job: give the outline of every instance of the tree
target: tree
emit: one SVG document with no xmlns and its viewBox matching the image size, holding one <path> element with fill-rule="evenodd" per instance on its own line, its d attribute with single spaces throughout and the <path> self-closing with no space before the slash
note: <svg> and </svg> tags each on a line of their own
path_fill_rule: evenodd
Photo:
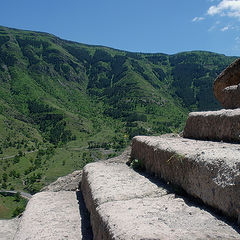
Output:
<svg viewBox="0 0 240 240">
<path fill-rule="evenodd" d="M 12 216 L 15 217 L 22 213 L 24 211 L 24 207 L 15 207 L 17 208 L 13 211 Z"/>
<path fill-rule="evenodd" d="M 5 173 L 4 172 L 2 176 L 3 182 L 6 182 L 8 178 L 8 175 Z"/>
<path fill-rule="evenodd" d="M 14 198 L 14 201 L 19 202 L 20 202 L 21 198 L 21 196 L 20 192 L 17 192 L 14 196 L 15 200 Z"/>
<path fill-rule="evenodd" d="M 17 155 L 13 158 L 13 163 L 15 164 L 19 162 L 20 161 L 20 157 L 21 156 Z"/>
<path fill-rule="evenodd" d="M 20 149 L 18 152 L 18 156 L 21 157 L 23 156 L 23 153 Z"/>
</svg>

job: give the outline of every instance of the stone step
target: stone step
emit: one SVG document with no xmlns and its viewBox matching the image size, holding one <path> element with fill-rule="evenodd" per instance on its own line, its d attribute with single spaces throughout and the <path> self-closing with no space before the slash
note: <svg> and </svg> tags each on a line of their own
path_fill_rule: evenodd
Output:
<svg viewBox="0 0 240 240">
<path fill-rule="evenodd" d="M 133 170 L 126 165 L 127 155 L 119 158 L 89 164 L 84 167 L 82 178 L 81 189 L 87 207 L 90 213 L 91 222 L 94 236 L 94 240 L 128 240 L 153 239 L 170 240 L 217 239 L 239 239 L 240 236 L 233 226 L 227 224 L 218 216 L 195 204 L 186 199 L 175 195 L 167 185 L 160 181 L 138 173 Z"/>
<path fill-rule="evenodd" d="M 228 142 L 233 142 L 240 143 L 240 109 L 229 110 L 223 109 L 218 111 L 196 112 L 189 113 L 188 119 L 187 119 L 183 134 L 184 137 L 187 138 L 205 140 L 212 140 Z"/>
<path fill-rule="evenodd" d="M 156 137 L 138 136 L 133 139 L 131 157 L 139 160 L 143 162 L 148 172 L 162 178 L 166 181 L 179 186 L 184 189 L 187 193 L 202 200 L 206 204 L 211 206 L 221 211 L 228 216 L 240 220 L 240 145 L 220 142 L 201 141 L 188 139 L 177 137 Z"/>
<path fill-rule="evenodd" d="M 58 240 L 62 239 L 77 240 L 82 239 L 82 229 L 83 225 L 80 214 L 79 207 L 79 202 L 77 192 L 65 191 L 60 191 L 58 192 L 42 192 L 35 194 L 32 198 L 28 203 L 27 207 L 22 217 L 16 234 L 14 239 L 17 240 Z"/>
</svg>

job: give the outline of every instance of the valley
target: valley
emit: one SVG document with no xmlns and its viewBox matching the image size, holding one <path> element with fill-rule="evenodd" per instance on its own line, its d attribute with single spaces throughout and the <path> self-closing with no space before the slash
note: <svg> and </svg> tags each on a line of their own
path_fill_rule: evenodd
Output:
<svg viewBox="0 0 240 240">
<path fill-rule="evenodd" d="M 216 110 L 221 108 L 212 94 L 212 85 L 214 80 L 221 71 L 237 58 L 209 52 L 198 51 L 186 52 L 171 55 L 160 53 L 153 54 L 128 52 L 101 46 L 93 46 L 64 40 L 47 33 L 20 30 L 0 27 L 0 189 L 23 191 L 31 193 L 36 193 L 44 186 L 62 176 L 82 167 L 89 162 L 112 157 L 117 155 L 130 144 L 132 137 L 139 135 L 158 135 L 170 132 L 182 132 L 188 111 Z"/>
</svg>

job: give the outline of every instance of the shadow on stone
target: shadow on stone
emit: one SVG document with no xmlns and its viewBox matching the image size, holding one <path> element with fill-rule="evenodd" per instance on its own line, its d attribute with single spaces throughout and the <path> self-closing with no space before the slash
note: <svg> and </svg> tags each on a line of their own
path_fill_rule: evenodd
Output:
<svg viewBox="0 0 240 240">
<path fill-rule="evenodd" d="M 193 198 L 195 197 L 188 195 L 183 189 L 184 193 L 184 196 L 177 196 L 176 194 L 176 197 L 182 198 L 186 204 L 190 207 L 197 207 L 207 212 L 213 216 L 217 219 L 227 224 L 233 228 L 234 230 L 240 234 L 240 229 L 238 225 L 237 224 L 236 219 L 226 216 L 219 210 L 210 206 L 204 204 L 202 200 L 198 198 Z"/>
<path fill-rule="evenodd" d="M 176 199 L 177 198 L 181 198 L 189 207 L 198 207 L 198 208 L 207 212 L 213 216 L 217 219 L 227 224 L 233 228 L 234 230 L 240 234 L 240 229 L 238 225 L 237 224 L 236 219 L 225 216 L 220 210 L 204 204 L 204 202 L 200 199 L 192 196 L 187 193 L 184 189 L 179 186 L 174 185 L 166 182 L 165 180 L 158 177 L 158 178 L 153 175 L 146 172 L 141 171 L 137 171 L 139 174 L 145 177 L 154 184 L 161 188 L 162 188 L 166 189 L 168 194 L 175 194 Z"/>
<path fill-rule="evenodd" d="M 93 235 L 90 220 L 90 215 L 85 205 L 81 191 L 76 191 L 76 196 L 78 201 L 79 207 L 79 211 L 81 219 L 81 226 L 82 236 L 82 240 L 91 240 L 93 239 Z"/>
</svg>

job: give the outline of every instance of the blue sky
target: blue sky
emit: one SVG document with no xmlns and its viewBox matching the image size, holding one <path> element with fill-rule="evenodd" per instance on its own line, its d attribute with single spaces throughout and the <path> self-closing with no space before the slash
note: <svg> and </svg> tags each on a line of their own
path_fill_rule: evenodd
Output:
<svg viewBox="0 0 240 240">
<path fill-rule="evenodd" d="M 240 0 L 67 0 L 6 0 L 1 2 L 0 25 L 22 29 L 40 31 L 51 33 L 65 39 L 71 40 L 83 43 L 107 46 L 123 50 L 139 52 L 158 52 L 171 54 L 179 52 L 195 50 L 204 50 L 231 55 L 240 56 Z"/>
</svg>

